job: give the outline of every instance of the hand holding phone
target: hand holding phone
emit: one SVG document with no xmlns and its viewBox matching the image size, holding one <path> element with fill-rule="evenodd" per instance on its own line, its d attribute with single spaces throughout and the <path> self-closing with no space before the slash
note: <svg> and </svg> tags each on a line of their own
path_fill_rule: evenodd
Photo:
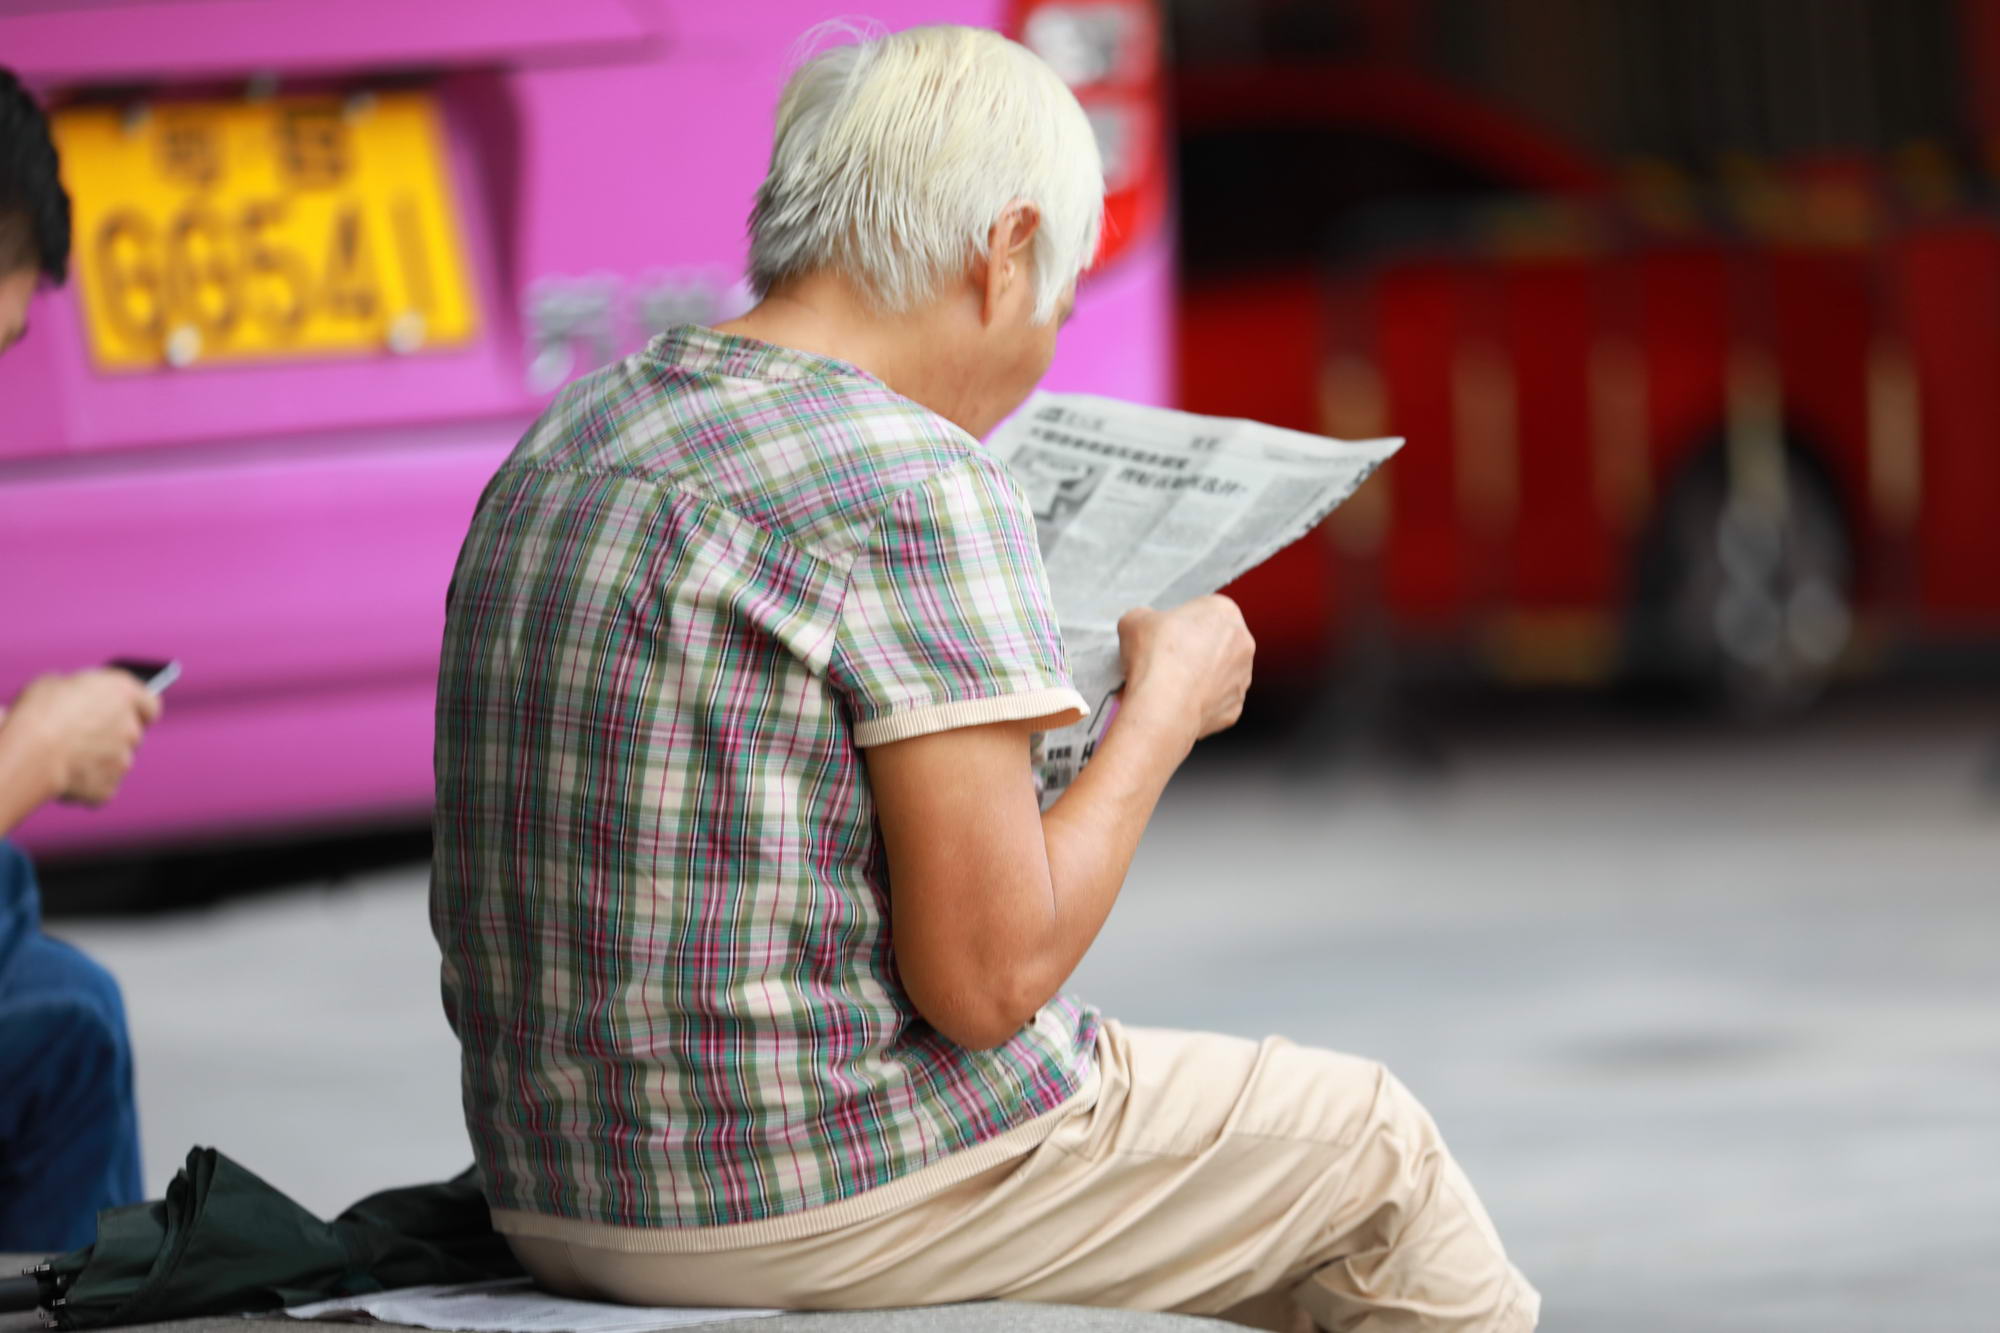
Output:
<svg viewBox="0 0 2000 1333">
<path fill-rule="evenodd" d="M 35 757 L 31 767 L 43 775 L 47 788 L 32 793 L 34 803 L 53 798 L 89 805 L 100 805 L 115 793 L 130 768 L 137 747 L 162 708 L 156 690 L 170 683 L 179 668 L 171 663 L 120 664 L 63 675 L 47 675 L 29 683 L 6 711 L 5 728 L 10 746 Z"/>
</svg>

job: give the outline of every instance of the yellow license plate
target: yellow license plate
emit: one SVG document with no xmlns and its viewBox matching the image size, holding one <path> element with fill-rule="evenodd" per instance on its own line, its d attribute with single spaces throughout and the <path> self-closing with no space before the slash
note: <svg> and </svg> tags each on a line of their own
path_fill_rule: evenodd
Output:
<svg viewBox="0 0 2000 1333">
<path fill-rule="evenodd" d="M 411 353 L 463 343 L 475 333 L 476 315 L 433 100 L 421 92 L 346 98 L 285 97 L 241 102 L 161 103 L 138 110 L 84 105 L 60 111 L 54 125 L 74 212 L 75 257 L 93 360 L 102 369 L 129 370 L 263 359 Z"/>
</svg>

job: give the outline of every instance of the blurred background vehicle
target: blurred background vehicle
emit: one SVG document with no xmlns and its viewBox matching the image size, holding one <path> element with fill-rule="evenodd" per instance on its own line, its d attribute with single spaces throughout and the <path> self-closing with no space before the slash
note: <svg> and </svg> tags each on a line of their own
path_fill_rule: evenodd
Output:
<svg viewBox="0 0 2000 1333">
<path fill-rule="evenodd" d="M 803 31 L 830 16 L 818 0 L 777 0 L 746 11 L 687 0 L 354 0 L 348 3 L 114 0 L 0 6 L 0 56 L 49 105 L 75 210 L 73 281 L 37 301 L 33 335 L 0 368 L 0 562 L 8 592 L 0 691 L 41 671 L 131 653 L 183 661 L 172 710 L 117 804 L 104 812 L 44 811 L 21 834 L 35 851 L 89 852 L 422 821 L 431 800 L 431 711 L 444 590 L 471 507 L 491 471 L 559 386 L 676 323 L 722 319 L 742 308 L 743 224 L 768 151 L 771 112 Z M 1050 383 L 1154 402 L 1170 397 L 1172 234 L 1167 222 L 1159 15 L 1147 0 L 1077 5 L 1028 0 L 877 0 L 868 16 L 892 28 L 925 21 L 996 25 L 1036 47 L 1078 89 L 1106 150 L 1110 238 Z"/>
<path fill-rule="evenodd" d="M 2000 387 L 2000 238 L 1992 177 L 2000 135 L 2000 7 L 1980 0 L 1539 0 L 880 0 L 873 20 L 990 22 L 1030 43 L 1076 87 L 1100 133 L 1110 179 L 1108 242 L 1048 383 L 1337 434 L 1404 433 L 1413 443 L 1326 528 L 1234 586 L 1259 640 L 1262 717 L 1309 716 L 1296 748 L 1331 751 L 1335 731 L 1393 718 L 1405 685 L 1471 676 L 1507 687 L 1649 685 L 1746 719 L 1796 716 L 1842 677 L 1990 679 L 2000 660 Z M 444 582 L 478 486 L 557 386 L 678 321 L 719 319 L 741 306 L 742 226 L 798 32 L 843 10 L 816 0 L 768 0 L 753 21 L 686 0 L 229 6 L 206 0 L 0 6 L 0 51 L 52 105 L 79 217 L 73 282 L 38 302 L 35 335 L 0 367 L 0 565 L 12 594 L 0 685 L 116 652 L 180 656 L 188 671 L 123 800 L 104 813 L 43 812 L 23 837 L 59 857 L 420 825 L 429 801 L 430 697 Z"/>
<path fill-rule="evenodd" d="M 1179 333 L 1183 406 L 1347 435 L 1405 433 L 1412 445 L 1334 521 L 1330 542 L 1290 549 L 1238 585 L 1266 671 L 1318 683 L 1345 658 L 1392 652 L 1404 672 L 1471 665 L 1505 682 L 1551 686 L 1651 678 L 1760 718 L 1799 710 L 1840 673 L 1993 666 L 2000 641 L 2000 396 L 2000 241 L 1993 175 L 2000 132 L 2000 7 L 1980 0 L 1854 0 L 1802 6 L 1782 0 L 1182 0 L 1173 6 L 1184 272 Z"/>
</svg>

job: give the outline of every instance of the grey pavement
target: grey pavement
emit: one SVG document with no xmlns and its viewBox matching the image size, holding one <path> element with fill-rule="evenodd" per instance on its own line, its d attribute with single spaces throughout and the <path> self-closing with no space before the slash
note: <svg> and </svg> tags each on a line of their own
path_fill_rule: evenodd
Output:
<svg viewBox="0 0 2000 1333">
<path fill-rule="evenodd" d="M 2000 1328 L 2000 801 L 1979 779 L 2000 740 L 2000 701 L 1833 712 L 1807 726 L 1758 734 L 1562 720 L 1456 731 L 1450 777 L 1423 785 L 1364 775 L 1299 777 L 1249 749 L 1215 756 L 1177 782 L 1149 833 L 1120 905 L 1071 988 L 1127 1022 L 1285 1036 L 1382 1058 L 1429 1104 L 1488 1203 L 1517 1262 L 1544 1291 L 1546 1330 L 1966 1330 Z M 454 1048 L 438 1009 L 419 867 L 178 916 L 71 923 L 66 930 L 124 979 L 137 1042 L 150 1186 L 160 1189 L 190 1144 L 213 1143 L 313 1208 L 333 1211 L 374 1188 L 452 1174 L 470 1159 L 456 1106 Z"/>
</svg>

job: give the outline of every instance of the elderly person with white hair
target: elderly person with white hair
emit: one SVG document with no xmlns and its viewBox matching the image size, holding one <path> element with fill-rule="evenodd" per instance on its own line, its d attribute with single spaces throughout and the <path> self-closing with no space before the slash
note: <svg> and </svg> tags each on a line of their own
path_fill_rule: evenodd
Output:
<svg viewBox="0 0 2000 1333">
<path fill-rule="evenodd" d="M 772 163 L 750 219 L 756 308 L 719 328 L 683 327 L 569 388 L 531 430 L 482 495 L 452 581 L 439 691 L 433 916 L 449 1016 L 462 1044 L 464 1106 L 495 1222 L 532 1273 L 559 1292 L 632 1303 L 850 1308 L 999 1298 L 1197 1312 L 1334 1329 L 1529 1329 L 1538 1307 L 1427 1114 L 1379 1064 L 1284 1043 L 1128 1029 L 1059 993 L 1108 915 L 1161 789 L 1197 739 L 1234 723 L 1251 676 L 1252 643 L 1233 604 L 1217 596 L 1166 612 L 1136 609 L 1120 624 L 1128 681 L 1116 723 L 1073 787 L 1044 814 L 1030 772 L 1030 735 L 1079 716 L 1025 499 L 979 441 L 1042 377 L 1098 236 L 1103 177 L 1086 116 L 1058 78 L 1025 49 L 985 31 L 936 26 L 831 48 L 798 70 L 779 105 Z"/>
</svg>

